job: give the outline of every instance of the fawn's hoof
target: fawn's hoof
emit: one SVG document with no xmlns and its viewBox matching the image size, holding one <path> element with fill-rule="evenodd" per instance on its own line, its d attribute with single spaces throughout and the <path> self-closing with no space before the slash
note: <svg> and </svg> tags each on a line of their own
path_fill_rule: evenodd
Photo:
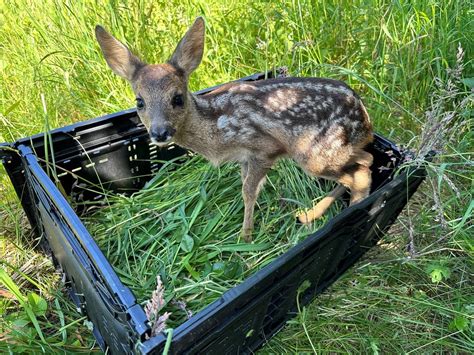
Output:
<svg viewBox="0 0 474 355">
<path fill-rule="evenodd" d="M 244 241 L 248 243 L 252 242 L 252 235 L 253 229 L 243 229 L 241 234 Z"/>
<path fill-rule="evenodd" d="M 314 218 L 310 218 L 312 217 L 310 212 L 301 212 L 296 215 L 296 217 L 300 223 L 304 224 L 308 224 L 311 223 Z"/>
<path fill-rule="evenodd" d="M 321 211 L 318 209 L 313 208 L 313 209 L 303 212 L 297 214 L 296 216 L 299 222 L 303 224 L 309 224 L 313 221 L 318 219 L 322 217 L 324 211 Z"/>
</svg>

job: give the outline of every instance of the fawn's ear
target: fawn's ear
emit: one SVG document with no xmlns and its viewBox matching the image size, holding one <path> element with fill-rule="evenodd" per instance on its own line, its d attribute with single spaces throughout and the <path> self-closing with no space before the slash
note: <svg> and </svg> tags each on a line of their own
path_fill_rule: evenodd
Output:
<svg viewBox="0 0 474 355">
<path fill-rule="evenodd" d="M 184 71 L 188 77 L 198 66 L 202 60 L 204 48 L 205 28 L 204 18 L 198 17 L 190 28 L 178 44 L 173 54 L 168 62 L 175 67 Z"/>
<path fill-rule="evenodd" d="M 101 26 L 97 25 L 95 29 L 96 37 L 107 63 L 116 74 L 130 81 L 132 81 L 137 71 L 145 65 L 140 59 L 130 52 L 128 48 L 110 34 Z"/>
</svg>

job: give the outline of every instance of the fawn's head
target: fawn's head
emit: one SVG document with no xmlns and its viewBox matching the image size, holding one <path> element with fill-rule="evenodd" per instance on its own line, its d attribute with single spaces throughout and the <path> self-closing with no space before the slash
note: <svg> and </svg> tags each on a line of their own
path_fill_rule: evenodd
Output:
<svg viewBox="0 0 474 355">
<path fill-rule="evenodd" d="M 115 73 L 129 81 L 136 96 L 138 115 L 148 131 L 153 143 L 160 145 L 168 143 L 176 132 L 183 126 L 190 112 L 192 97 L 188 90 L 188 77 L 199 65 L 203 56 L 205 28 L 203 19 L 198 17 L 179 43 L 170 59 L 164 64 L 149 65 L 138 58 L 129 49 L 100 26 L 96 26 L 95 33 L 107 63 Z"/>
</svg>

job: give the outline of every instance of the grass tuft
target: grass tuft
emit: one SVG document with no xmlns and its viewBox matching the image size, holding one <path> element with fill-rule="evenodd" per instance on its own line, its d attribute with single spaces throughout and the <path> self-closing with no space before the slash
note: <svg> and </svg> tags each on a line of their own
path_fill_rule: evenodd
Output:
<svg viewBox="0 0 474 355">
<path fill-rule="evenodd" d="M 316 230 L 341 209 L 342 203 L 335 203 L 324 218 L 314 222 L 310 227 L 294 223 L 296 211 L 312 205 L 311 197 L 321 198 L 331 189 L 331 184 L 321 184 L 308 176 L 290 161 L 280 161 L 268 176 L 266 185 L 261 194 L 255 216 L 256 229 L 252 245 L 240 242 L 243 211 L 243 202 L 241 194 L 240 168 L 235 164 L 213 169 L 202 157 L 194 156 L 183 162 L 173 162 L 165 164 L 145 188 L 129 197 L 121 196 L 108 196 L 109 205 L 96 211 L 85 219 L 86 224 L 100 247 L 111 262 L 124 284 L 131 288 L 141 304 L 149 298 L 157 276 L 163 280 L 165 304 L 161 312 L 170 311 L 169 324 L 176 326 L 188 318 L 188 311 L 197 312 L 222 295 L 226 290 L 236 285 Z"/>
</svg>

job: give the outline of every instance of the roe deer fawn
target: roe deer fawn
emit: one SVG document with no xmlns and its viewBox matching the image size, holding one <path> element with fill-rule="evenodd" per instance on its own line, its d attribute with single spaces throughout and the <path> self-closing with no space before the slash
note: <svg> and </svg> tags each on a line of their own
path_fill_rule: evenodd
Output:
<svg viewBox="0 0 474 355">
<path fill-rule="evenodd" d="M 346 186 L 351 192 L 350 205 L 359 202 L 369 194 L 371 179 L 370 167 L 373 159 L 372 155 L 364 150 L 365 146 L 373 140 L 372 126 L 363 103 L 353 90 L 340 81 L 320 78 L 283 78 L 252 82 L 232 82 L 201 96 L 194 95 L 188 89 L 188 77 L 199 65 L 203 57 L 205 30 L 204 20 L 199 16 L 180 41 L 171 57 L 165 64 L 151 65 L 145 63 L 129 51 L 129 49 L 98 25 L 95 30 L 97 39 L 108 64 L 115 73 L 129 81 L 136 96 L 138 115 L 149 133 L 152 142 L 160 146 L 166 145 L 172 140 L 179 145 L 201 154 L 216 165 L 228 161 L 240 162 L 243 186 L 242 190 L 244 205 L 243 239 L 251 242 L 254 206 L 260 189 L 267 173 L 277 158 L 288 156 L 295 160 L 308 174 L 336 181 L 341 184 L 311 209 L 298 215 L 300 221 L 305 224 L 320 217 L 334 200 L 343 194 Z"/>
</svg>

